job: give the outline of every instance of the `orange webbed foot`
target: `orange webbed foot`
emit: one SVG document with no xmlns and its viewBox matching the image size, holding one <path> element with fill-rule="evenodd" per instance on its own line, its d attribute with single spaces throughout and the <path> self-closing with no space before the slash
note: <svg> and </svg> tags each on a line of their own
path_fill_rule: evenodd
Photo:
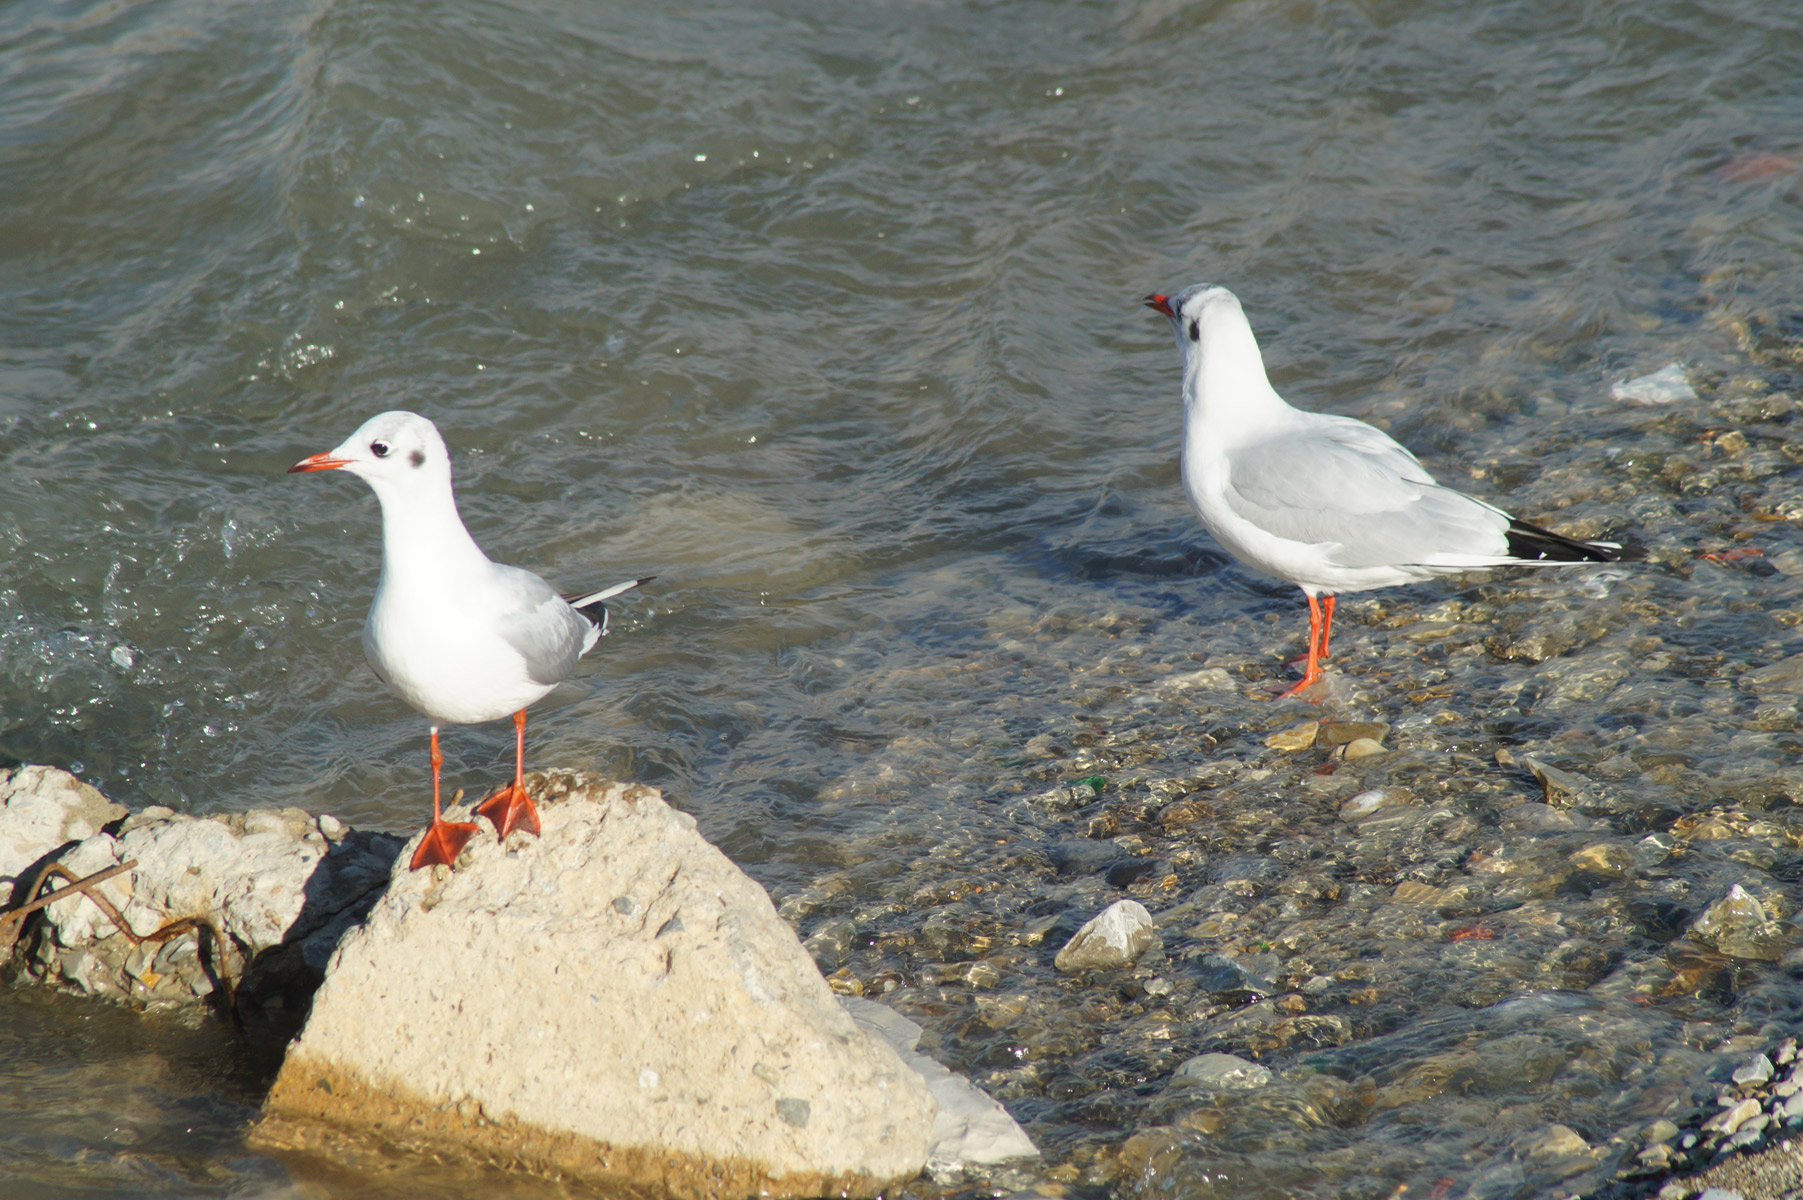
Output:
<svg viewBox="0 0 1803 1200">
<path fill-rule="evenodd" d="M 416 871 L 428 865 L 441 865 L 451 867 L 464 846 L 480 829 L 475 823 L 453 822 L 435 819 L 430 825 L 410 861 L 410 870 Z"/>
<path fill-rule="evenodd" d="M 1270 698 L 1276 699 L 1300 698 L 1309 703 L 1318 704 L 1324 699 L 1324 695 L 1303 695 L 1324 681 L 1326 677 L 1324 672 L 1317 671 L 1314 675 L 1306 675 L 1301 680 L 1287 688 L 1274 693 Z"/>
<path fill-rule="evenodd" d="M 540 824 L 536 809 L 523 786 L 509 784 L 497 791 L 476 807 L 476 814 L 491 821 L 496 828 L 499 839 L 504 840 L 514 829 L 522 829 L 536 836 L 540 834 Z"/>
</svg>

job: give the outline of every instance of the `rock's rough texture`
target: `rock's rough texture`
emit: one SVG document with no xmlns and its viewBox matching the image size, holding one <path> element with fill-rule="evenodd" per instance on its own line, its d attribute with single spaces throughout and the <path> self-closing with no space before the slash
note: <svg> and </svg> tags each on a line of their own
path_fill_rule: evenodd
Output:
<svg viewBox="0 0 1803 1200">
<path fill-rule="evenodd" d="M 79 842 L 100 832 L 103 826 L 125 817 L 128 810 L 107 800 L 100 792 L 66 772 L 53 767 L 30 765 L 11 771 L 0 771 L 0 884 L 18 886 L 31 882 L 20 877 L 52 852 L 72 842 Z"/>
<path fill-rule="evenodd" d="M 865 1034 L 843 1010 L 765 894 L 648 787 L 586 785 L 561 772 L 536 784 L 544 835 L 497 844 L 487 830 L 470 844 L 455 871 L 408 872 L 403 861 L 364 925 L 344 938 L 270 1095 L 255 1137 L 266 1146 L 326 1148 L 345 1135 L 479 1158 L 637 1191 L 700 1196 L 872 1194 L 918 1173 L 926 1158 L 935 1107 L 924 1081 L 884 1043 Z"/>
<path fill-rule="evenodd" d="M 38 862 L 50 859 L 83 877 L 135 859 L 136 868 L 95 885 L 140 939 L 187 917 L 209 922 L 226 944 L 208 948 L 211 960 L 203 962 L 197 932 L 139 946 L 92 900 L 79 894 L 47 905 L 28 950 L 27 969 L 41 978 L 83 992 L 159 1009 L 191 1005 L 212 993 L 221 978 L 237 985 L 247 972 L 265 978 L 308 975 L 283 983 L 301 1007 L 339 936 L 365 910 L 386 878 L 400 841 L 382 834 L 350 834 L 331 817 L 313 818 L 297 808 L 198 818 L 155 807 L 131 815 L 76 778 L 54 768 L 30 766 L 12 773 L 0 787 L 0 883 L 12 876 L 14 901 L 20 901 Z"/>
<path fill-rule="evenodd" d="M 1150 948 L 1157 936 L 1154 923 L 1147 909 L 1135 900 L 1120 900 L 1111 904 L 1082 927 L 1056 955 L 1054 963 L 1057 970 L 1064 972 L 1121 967 L 1131 964 Z"/>
</svg>

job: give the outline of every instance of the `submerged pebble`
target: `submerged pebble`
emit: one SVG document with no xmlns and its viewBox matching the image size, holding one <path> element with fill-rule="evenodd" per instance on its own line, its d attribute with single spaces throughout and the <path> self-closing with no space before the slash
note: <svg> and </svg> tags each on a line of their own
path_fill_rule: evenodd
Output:
<svg viewBox="0 0 1803 1200">
<path fill-rule="evenodd" d="M 1123 967 L 1132 964 L 1153 944 L 1157 935 L 1152 917 L 1143 905 L 1133 900 L 1117 900 L 1085 924 L 1057 954 L 1055 964 L 1058 970 L 1066 972 Z"/>
<path fill-rule="evenodd" d="M 1171 1084 L 1203 1089 L 1226 1091 L 1239 1090 L 1252 1090 L 1263 1087 L 1272 1081 L 1272 1072 L 1266 1067 L 1237 1056 L 1218 1053 L 1211 1053 L 1192 1057 L 1181 1064 L 1171 1078 Z"/>
</svg>

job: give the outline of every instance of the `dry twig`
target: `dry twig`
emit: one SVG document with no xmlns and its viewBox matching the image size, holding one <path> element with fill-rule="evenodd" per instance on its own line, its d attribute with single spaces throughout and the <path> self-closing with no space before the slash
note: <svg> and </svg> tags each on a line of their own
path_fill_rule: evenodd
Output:
<svg viewBox="0 0 1803 1200">
<path fill-rule="evenodd" d="M 210 936 L 217 969 L 211 973 L 214 983 L 222 990 L 227 1010 L 235 1010 L 235 998 L 231 982 L 225 940 L 216 927 L 205 917 L 185 917 L 168 923 L 147 935 L 137 935 L 118 908 L 96 889 L 97 885 L 135 867 L 138 862 L 134 859 L 81 878 L 59 863 L 47 863 L 23 895 L 32 898 L 0 916 L 0 956 L 10 954 L 26 916 L 74 893 L 84 894 L 105 912 L 120 932 L 136 946 L 146 943 L 162 943 L 191 930 Z M 53 875 L 69 881 L 69 885 L 48 894 L 39 895 L 44 883 Z"/>
</svg>

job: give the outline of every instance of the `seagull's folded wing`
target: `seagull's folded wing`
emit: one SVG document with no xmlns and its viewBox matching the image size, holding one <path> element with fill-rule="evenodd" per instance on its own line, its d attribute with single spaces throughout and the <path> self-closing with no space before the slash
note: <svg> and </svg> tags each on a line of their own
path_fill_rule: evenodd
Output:
<svg viewBox="0 0 1803 1200">
<path fill-rule="evenodd" d="M 1348 568 L 1414 565 L 1441 567 L 1482 565 L 1505 554 L 1508 517 L 1498 509 L 1439 484 L 1406 449 L 1372 427 L 1348 419 L 1324 418 L 1306 427 L 1235 449 L 1229 460 L 1226 501 L 1236 514 L 1274 537 L 1318 547 L 1331 565 Z"/>
<path fill-rule="evenodd" d="M 505 596 L 497 626 L 500 636 L 523 657 L 529 677 L 538 684 L 554 684 L 574 675 L 579 660 L 598 635 L 598 630 L 567 604 L 546 581 L 529 571 L 496 563 L 495 584 Z"/>
</svg>

